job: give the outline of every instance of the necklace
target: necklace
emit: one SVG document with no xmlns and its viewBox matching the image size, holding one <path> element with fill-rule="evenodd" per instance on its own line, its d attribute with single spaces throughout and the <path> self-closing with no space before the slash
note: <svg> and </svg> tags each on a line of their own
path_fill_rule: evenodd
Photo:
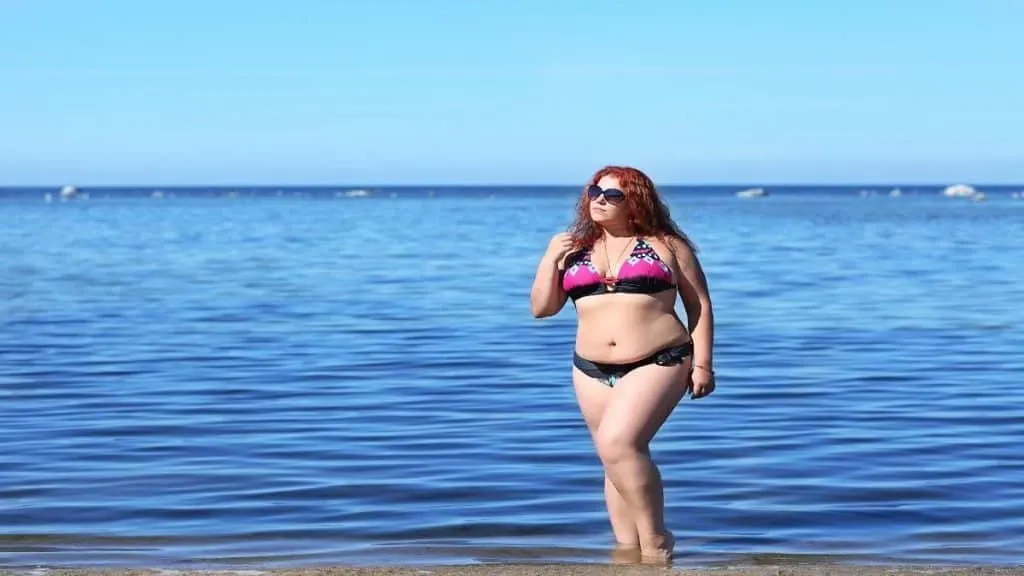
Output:
<svg viewBox="0 0 1024 576">
<path fill-rule="evenodd" d="M 612 267 L 608 252 L 608 244 L 606 239 L 604 245 L 604 252 L 605 252 L 607 268 L 604 277 L 604 283 L 609 291 L 614 291 L 617 283 L 617 277 L 612 275 L 612 271 L 618 269 Z M 626 250 L 628 248 L 634 243 L 633 239 L 631 237 L 630 241 L 625 243 L 619 255 L 616 259 L 616 264 L 618 264 Z"/>
</svg>

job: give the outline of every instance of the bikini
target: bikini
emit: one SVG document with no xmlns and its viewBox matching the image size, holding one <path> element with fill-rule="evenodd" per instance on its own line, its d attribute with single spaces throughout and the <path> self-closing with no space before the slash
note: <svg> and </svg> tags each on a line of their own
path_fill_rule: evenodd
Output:
<svg viewBox="0 0 1024 576">
<path fill-rule="evenodd" d="M 638 238 L 629 256 L 621 266 L 616 279 L 606 280 L 592 262 L 592 248 L 574 254 L 566 260 L 561 287 L 574 302 L 582 298 L 611 293 L 652 294 L 676 288 L 671 270 L 645 239 Z M 692 354 L 692 342 L 688 341 L 682 344 L 669 346 L 637 361 L 621 364 L 595 362 L 585 359 L 574 352 L 572 364 L 587 375 L 613 386 L 615 382 L 636 368 L 650 364 L 669 366 L 679 365 Z"/>
</svg>

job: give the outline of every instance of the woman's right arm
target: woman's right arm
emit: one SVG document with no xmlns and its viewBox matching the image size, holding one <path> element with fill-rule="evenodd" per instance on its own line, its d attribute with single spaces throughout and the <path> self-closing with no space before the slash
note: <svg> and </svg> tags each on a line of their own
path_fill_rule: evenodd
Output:
<svg viewBox="0 0 1024 576">
<path fill-rule="evenodd" d="M 555 315 L 561 310 L 567 300 L 567 295 L 561 285 L 562 267 L 565 256 L 572 247 L 572 238 L 567 232 L 554 236 L 547 250 L 538 265 L 531 290 L 530 299 L 531 312 L 535 318 L 542 318 Z"/>
</svg>

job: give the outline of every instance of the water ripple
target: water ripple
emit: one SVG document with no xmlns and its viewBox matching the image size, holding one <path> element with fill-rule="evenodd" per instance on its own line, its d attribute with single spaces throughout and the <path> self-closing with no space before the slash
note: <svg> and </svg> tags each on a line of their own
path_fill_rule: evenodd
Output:
<svg viewBox="0 0 1024 576">
<path fill-rule="evenodd" d="M 363 199 L 177 197 L 160 202 L 95 193 L 87 205 L 0 201 L 0 248 L 5 254 L 0 293 L 0 566 L 58 565 L 302 565 L 327 563 L 471 562 L 497 559 L 604 560 L 611 539 L 601 498 L 601 472 L 568 381 L 574 326 L 571 308 L 540 323 L 528 314 L 527 296 L 537 255 L 572 212 L 575 194 L 441 192 Z M 710 399 L 683 403 L 652 447 L 665 476 L 670 525 L 678 535 L 683 564 L 839 558 L 859 561 L 1015 563 L 1024 551 L 1024 420 L 1019 417 L 1024 340 L 1020 202 L 993 196 L 985 203 L 965 203 L 919 193 L 893 201 L 810 191 L 745 203 L 722 195 L 678 191 L 669 196 L 673 211 L 698 242 L 715 297 L 720 388 Z"/>
</svg>

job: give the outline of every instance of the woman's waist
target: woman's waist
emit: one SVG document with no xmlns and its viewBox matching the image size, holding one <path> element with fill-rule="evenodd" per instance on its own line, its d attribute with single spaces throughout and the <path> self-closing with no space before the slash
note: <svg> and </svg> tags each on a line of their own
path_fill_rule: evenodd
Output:
<svg viewBox="0 0 1024 576">
<path fill-rule="evenodd" d="M 579 322 L 576 336 L 575 351 L 581 356 L 595 362 L 618 363 L 626 363 L 644 358 L 665 348 L 690 342 L 690 336 L 685 326 L 674 313 L 663 313 L 654 318 L 586 319 Z"/>
</svg>

